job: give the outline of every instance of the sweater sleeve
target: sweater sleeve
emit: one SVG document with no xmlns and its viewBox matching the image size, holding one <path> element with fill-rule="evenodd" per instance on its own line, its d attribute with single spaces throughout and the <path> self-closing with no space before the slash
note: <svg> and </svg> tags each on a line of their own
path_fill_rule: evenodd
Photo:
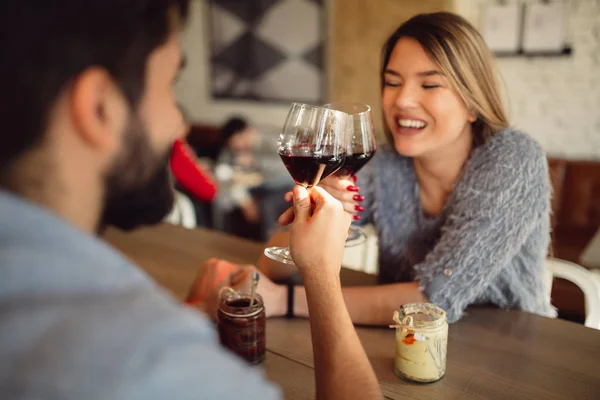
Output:
<svg viewBox="0 0 600 400">
<path fill-rule="evenodd" d="M 550 186 L 545 155 L 537 143 L 525 135 L 518 132 L 512 132 L 500 138 L 494 138 L 483 148 L 476 149 L 456 187 L 450 201 L 446 219 L 439 241 L 423 262 L 415 266 L 416 277 L 429 300 L 445 309 L 449 322 L 456 322 L 467 307 L 481 295 L 494 277 L 506 267 L 522 248 L 528 237 L 544 218 L 549 218 L 550 208 Z"/>
<path fill-rule="evenodd" d="M 175 142 L 173 148 L 170 163 L 171 169 L 176 180 L 182 187 L 193 195 L 198 200 L 209 202 L 215 198 L 217 191 L 217 185 L 208 172 L 203 170 L 195 161 L 195 157 L 188 145 L 181 139 Z"/>
</svg>

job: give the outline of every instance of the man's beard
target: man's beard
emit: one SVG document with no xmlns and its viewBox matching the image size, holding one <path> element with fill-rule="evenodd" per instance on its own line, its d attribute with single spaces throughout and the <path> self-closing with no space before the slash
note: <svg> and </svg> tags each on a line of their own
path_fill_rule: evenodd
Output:
<svg viewBox="0 0 600 400">
<path fill-rule="evenodd" d="M 100 230 L 110 224 L 124 230 L 130 230 L 142 225 L 149 225 L 159 223 L 172 209 L 174 202 L 174 191 L 169 169 L 170 148 L 162 155 L 157 153 L 153 150 L 141 120 L 133 115 L 124 138 L 124 148 L 105 177 L 105 199 L 103 213 L 100 223 Z"/>
</svg>

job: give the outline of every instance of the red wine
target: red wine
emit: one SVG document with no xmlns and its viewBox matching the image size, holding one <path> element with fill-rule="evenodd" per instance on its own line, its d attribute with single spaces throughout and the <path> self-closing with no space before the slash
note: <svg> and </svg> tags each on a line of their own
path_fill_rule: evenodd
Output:
<svg viewBox="0 0 600 400">
<path fill-rule="evenodd" d="M 338 175 L 354 175 L 374 156 L 375 152 L 373 149 L 373 151 L 362 153 L 356 153 L 351 155 L 347 155 L 344 163 L 338 172 Z"/>
<path fill-rule="evenodd" d="M 317 185 L 320 181 L 334 172 L 343 164 L 343 157 L 340 155 L 307 155 L 305 150 L 301 149 L 293 149 L 279 154 L 285 165 L 285 166 L 296 183 L 304 186 L 311 187 Z"/>
</svg>

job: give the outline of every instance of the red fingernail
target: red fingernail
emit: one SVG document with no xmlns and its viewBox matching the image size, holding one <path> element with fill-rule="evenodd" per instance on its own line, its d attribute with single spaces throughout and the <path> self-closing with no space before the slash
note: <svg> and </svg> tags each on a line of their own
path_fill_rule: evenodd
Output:
<svg viewBox="0 0 600 400">
<path fill-rule="evenodd" d="M 352 177 L 351 177 L 354 182 L 356 183 L 357 181 L 357 176 L 356 175 L 352 175 Z"/>
<path fill-rule="evenodd" d="M 360 202 L 365 200 L 365 197 L 361 195 L 357 194 L 358 195 L 354 195 L 353 198 L 354 201 L 358 201 Z"/>
<path fill-rule="evenodd" d="M 366 209 L 363 206 L 359 205 L 355 205 L 355 210 L 359 212 L 362 212 Z"/>
<path fill-rule="evenodd" d="M 359 192 L 359 188 L 356 186 L 352 186 L 352 185 L 347 187 L 347 190 L 353 192 Z"/>
<path fill-rule="evenodd" d="M 361 216 L 357 215 L 353 215 L 353 217 L 354 221 L 358 221 L 361 220 Z"/>
</svg>

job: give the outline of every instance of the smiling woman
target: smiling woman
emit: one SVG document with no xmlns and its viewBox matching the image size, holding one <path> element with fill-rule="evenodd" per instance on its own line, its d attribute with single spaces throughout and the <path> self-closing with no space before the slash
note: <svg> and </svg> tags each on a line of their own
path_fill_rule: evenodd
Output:
<svg viewBox="0 0 600 400">
<path fill-rule="evenodd" d="M 482 144 L 493 135 L 509 125 L 501 102 L 492 55 L 479 34 L 464 20 L 452 14 L 440 13 L 418 16 L 405 23 L 389 38 L 384 47 L 381 76 L 384 112 L 387 124 L 386 135 L 391 144 L 397 145 L 393 133 L 408 134 L 401 128 L 423 128 L 429 123 L 436 123 L 448 131 L 448 123 L 465 123 L 464 127 L 449 129 L 456 135 L 465 134 L 467 130 L 472 130 L 472 139 L 477 144 Z M 412 102 L 421 104 L 423 109 L 421 116 L 402 115 L 402 111 L 410 107 Z M 441 147 L 454 139 L 453 135 L 433 147 Z M 411 58 L 415 63 L 406 63 Z M 438 35 L 442 29 L 445 35 Z"/>
<path fill-rule="evenodd" d="M 525 133 L 510 129 L 501 101 L 492 56 L 478 32 L 464 18 L 449 13 L 420 14 L 401 25 L 386 42 L 383 49 L 381 75 L 383 111 L 388 145 L 381 146 L 373 160 L 361 172 L 356 183 L 333 176 L 320 183 L 348 209 L 361 210 L 362 221 L 374 224 L 378 232 L 379 246 L 379 287 L 344 288 L 345 300 L 354 322 L 362 324 L 388 324 L 394 311 L 401 304 L 430 301 L 446 309 L 449 322 L 457 321 L 469 305 L 491 304 L 504 308 L 514 308 L 549 316 L 556 315 L 546 295 L 544 261 L 549 242 L 550 187 L 545 155 L 539 145 Z M 296 288 L 294 307 L 297 315 L 306 315 L 303 289 Z M 262 259 L 261 267 L 271 275 L 281 278 L 281 269 Z"/>
</svg>

